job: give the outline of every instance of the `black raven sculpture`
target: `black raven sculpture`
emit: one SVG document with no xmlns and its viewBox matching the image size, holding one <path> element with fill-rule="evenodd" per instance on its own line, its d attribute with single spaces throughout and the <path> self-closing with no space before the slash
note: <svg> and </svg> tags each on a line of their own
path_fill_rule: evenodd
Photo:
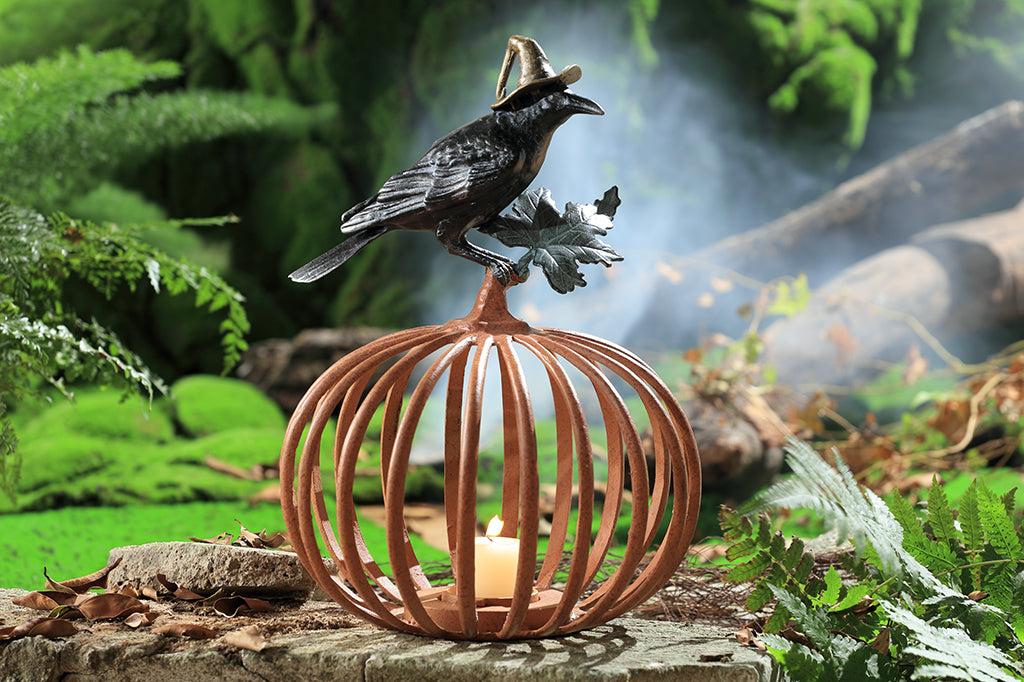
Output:
<svg viewBox="0 0 1024 682">
<path fill-rule="evenodd" d="M 376 238 L 392 230 L 433 231 L 441 244 L 451 253 L 487 266 L 504 286 L 513 280 L 513 261 L 468 242 L 466 236 L 469 230 L 488 224 L 526 189 L 540 171 L 554 131 L 576 113 L 603 115 L 600 105 L 569 90 L 566 84 L 579 78 L 579 67 L 573 65 L 556 76 L 535 41 L 515 35 L 510 40 L 498 87 L 499 101 L 492 112 L 438 139 L 414 166 L 387 179 L 378 193 L 348 210 L 342 217 L 341 231 L 352 236 L 289 275 L 296 282 L 311 282 L 328 274 Z M 520 87 L 504 98 L 504 84 L 513 56 L 520 56 Z"/>
</svg>

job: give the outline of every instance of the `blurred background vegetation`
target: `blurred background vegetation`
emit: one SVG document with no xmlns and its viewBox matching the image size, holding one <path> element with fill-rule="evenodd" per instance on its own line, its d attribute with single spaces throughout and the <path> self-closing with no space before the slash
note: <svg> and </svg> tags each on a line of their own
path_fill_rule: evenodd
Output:
<svg viewBox="0 0 1024 682">
<path fill-rule="evenodd" d="M 36 214 L 109 225 L 153 225 L 211 216 L 235 216 L 217 227 L 181 223 L 137 231 L 142 243 L 215 273 L 245 298 L 249 341 L 292 336 L 306 327 L 354 325 L 397 327 L 440 322 L 421 301 L 448 283 L 431 277 L 429 261 L 400 237 L 377 241 L 323 285 L 300 287 L 287 282 L 287 273 L 338 242 L 339 215 L 417 157 L 434 138 L 488 110 L 499 61 L 509 34 L 537 37 L 557 67 L 575 61 L 584 66 L 583 94 L 612 82 L 617 101 L 594 97 L 617 115 L 607 125 L 627 140 L 682 140 L 659 112 L 641 105 L 650 91 L 669 93 L 683 64 L 726 94 L 732 110 L 741 110 L 742 139 L 798 161 L 805 176 L 801 192 L 779 193 L 770 168 L 755 182 L 730 187 L 735 221 L 675 245 L 686 251 L 792 209 L 830 186 L 995 104 L 1024 94 L 1023 49 L 1007 37 L 1024 35 L 1024 0 L 722 0 L 664 3 L 654 0 L 525 0 L 507 4 L 456 0 L 52 0 L 46 3 L 0 0 L 0 63 L 10 88 L 38 87 L 19 76 L 34 64 L 62 65 L 97 87 L 93 100 L 49 82 L 51 96 L 81 101 L 72 120 L 0 120 L 0 129 L 19 142 L 0 150 L 0 195 Z M 98 287 L 64 287 L 58 304 L 84 320 L 97 319 L 169 384 L 190 375 L 221 372 L 224 357 L 222 318 L 195 314 L 195 301 L 133 286 L 112 296 Z M 645 178 L 625 201 L 658 203 L 668 196 L 685 212 L 694 191 L 643 169 L 601 168 L 607 183 L 585 189 L 596 196 L 626 171 Z M 120 504 L 133 496 L 116 487 L 98 492 L 92 482 L 67 489 L 38 488 L 33 509 L 73 504 Z M 175 444 L 169 409 L 160 408 L 135 440 L 160 443 L 167 462 L 199 461 L 201 448 Z M 172 486 L 156 486 L 151 501 L 172 502 L 227 494 L 199 491 L 172 475 Z M 140 451 L 134 440 L 119 449 L 80 439 L 78 446 L 110 461 L 129 462 Z M 276 443 L 277 415 L 246 436 Z M 879 125 L 923 110 L 931 116 L 906 128 Z M 241 446 L 224 457 L 240 467 L 260 463 Z M 26 407 L 18 417 L 27 437 L 47 424 L 29 424 L 35 413 Z M 230 495 L 247 496 L 258 486 L 239 483 Z M 209 439 L 217 434 L 196 432 L 177 435 Z M 166 474 L 140 472 L 149 481 Z M 635 232 L 666 227 L 636 225 Z"/>
</svg>

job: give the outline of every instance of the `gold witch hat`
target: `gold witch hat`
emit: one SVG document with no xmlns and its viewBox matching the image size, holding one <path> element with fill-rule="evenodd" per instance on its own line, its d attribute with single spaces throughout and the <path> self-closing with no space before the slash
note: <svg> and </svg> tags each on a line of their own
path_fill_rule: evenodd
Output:
<svg viewBox="0 0 1024 682">
<path fill-rule="evenodd" d="M 581 68 L 574 64 L 567 67 L 559 73 L 555 72 L 539 44 L 533 39 L 518 35 L 514 35 L 509 38 L 501 70 L 499 74 L 496 91 L 497 102 L 490 107 L 494 109 L 499 109 L 514 99 L 547 85 L 560 82 L 563 88 L 579 80 L 582 74 Z M 520 74 L 516 89 L 506 95 L 506 85 L 513 63 L 518 55 Z"/>
</svg>

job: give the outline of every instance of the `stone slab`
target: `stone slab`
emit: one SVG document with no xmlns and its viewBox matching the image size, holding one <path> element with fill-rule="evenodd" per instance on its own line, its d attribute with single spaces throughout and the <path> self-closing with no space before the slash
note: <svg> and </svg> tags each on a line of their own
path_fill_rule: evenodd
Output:
<svg viewBox="0 0 1024 682">
<path fill-rule="evenodd" d="M 109 553 L 109 563 L 121 558 L 121 563 L 111 571 L 108 577 L 108 585 L 113 589 L 129 584 L 139 591 L 143 587 L 162 589 L 157 579 L 158 573 L 181 586 L 201 594 L 210 594 L 222 588 L 233 594 L 265 598 L 306 598 L 316 586 L 294 552 L 192 542 L 157 542 L 113 548 Z"/>
<path fill-rule="evenodd" d="M 147 682 L 265 681 L 294 682 L 333 680 L 360 682 L 473 682 L 477 681 L 558 682 L 664 682 L 777 682 L 783 678 L 768 655 L 738 644 L 727 630 L 626 618 L 562 638 L 498 643 L 457 642 L 403 634 L 365 626 L 351 627 L 337 626 L 342 610 L 330 601 L 280 606 L 273 614 L 259 614 L 260 618 L 292 619 L 308 626 L 266 635 L 267 646 L 260 652 L 230 646 L 222 638 L 194 641 L 157 634 L 144 627 L 134 631 L 121 624 L 80 624 L 85 630 L 71 637 L 58 639 L 35 637 L 0 642 L 0 680 L 81 682 L 100 679 Z M 5 626 L 15 625 L 41 613 L 11 604 L 24 590 L 0 590 L 0 618 Z M 258 622 L 258 616 L 246 619 L 225 619 L 225 630 Z M 701 655 L 726 656 L 731 660 L 701 661 Z M 333 629 L 317 629 L 316 625 L 335 619 Z M 161 614 L 154 626 L 175 616 Z"/>
</svg>

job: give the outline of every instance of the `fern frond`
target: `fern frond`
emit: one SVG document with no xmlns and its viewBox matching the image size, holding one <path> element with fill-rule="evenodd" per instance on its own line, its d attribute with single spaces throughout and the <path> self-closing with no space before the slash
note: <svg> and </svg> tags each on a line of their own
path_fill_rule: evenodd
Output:
<svg viewBox="0 0 1024 682">
<path fill-rule="evenodd" d="M 118 169 L 138 163 L 159 151 L 236 134 L 271 132 L 294 135 L 330 118 L 336 109 L 331 105 L 307 108 L 287 100 L 242 93 L 190 91 L 150 94 L 135 89 L 146 81 L 174 77 L 181 68 L 172 62 L 143 63 L 121 49 L 97 54 L 83 48 L 76 53 L 65 52 L 55 58 L 0 68 L 0 191 L 50 213 L 67 204 L 71 197 L 83 195 L 96 187 Z"/>
<path fill-rule="evenodd" d="M 943 486 L 937 476 L 933 476 L 932 484 L 929 490 L 928 496 L 927 517 L 932 533 L 937 541 L 942 542 L 951 547 L 960 548 L 960 538 L 955 526 L 954 519 Z"/>
<path fill-rule="evenodd" d="M 993 549 L 1003 558 L 1017 558 L 1021 556 L 1021 544 L 1013 525 L 1012 517 L 1008 515 L 1006 508 L 1002 500 L 981 483 L 978 487 L 978 509 L 985 538 Z"/>
<path fill-rule="evenodd" d="M 911 679 L 934 679 L 935 671 L 941 668 L 946 676 L 954 676 L 961 679 L 983 682 L 1017 682 L 1021 679 L 1020 674 L 1009 657 L 997 648 L 970 638 L 967 633 L 960 629 L 935 627 L 899 605 L 883 600 L 880 605 L 890 619 L 907 628 L 913 638 L 905 650 L 907 654 L 919 656 L 931 663 L 917 667 Z"/>
<path fill-rule="evenodd" d="M 96 53 L 83 46 L 72 52 L 64 50 L 54 57 L 41 59 L 31 64 L 18 63 L 0 69 L 0 140 L 5 144 L 12 143 L 43 120 L 53 118 L 55 113 L 60 117 L 51 124 L 62 125 L 72 113 L 89 105 L 101 104 L 114 94 L 134 89 L 148 81 L 177 77 L 181 72 L 181 67 L 174 62 L 164 61 L 143 63 L 126 50 L 117 49 Z"/>
<path fill-rule="evenodd" d="M 967 597 L 944 584 L 922 563 L 904 548 L 904 529 L 887 505 L 875 493 L 858 485 L 842 458 L 835 452 L 835 469 L 807 444 L 792 438 L 787 445 L 787 462 L 794 472 L 794 476 L 763 491 L 741 510 L 746 513 L 775 508 L 810 508 L 838 527 L 840 540 L 850 537 L 859 553 L 870 548 L 884 577 L 905 577 L 941 597 L 970 602 Z M 936 565 L 952 569 L 947 550 L 945 554 L 935 556 Z M 916 527 L 920 532 L 920 524 L 911 509 L 910 517 L 904 519 L 910 528 Z M 940 550 L 928 549 L 929 554 Z"/>
</svg>

